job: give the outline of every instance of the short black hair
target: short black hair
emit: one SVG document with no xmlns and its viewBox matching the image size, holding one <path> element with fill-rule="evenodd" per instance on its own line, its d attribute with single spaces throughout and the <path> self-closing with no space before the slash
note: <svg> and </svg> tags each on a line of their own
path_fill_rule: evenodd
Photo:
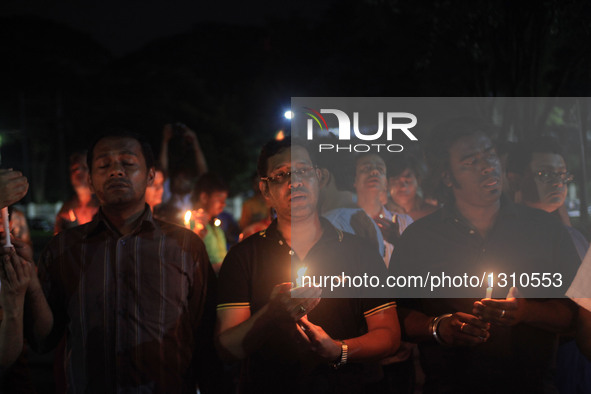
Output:
<svg viewBox="0 0 591 394">
<path fill-rule="evenodd" d="M 550 136 L 543 136 L 536 139 L 519 144 L 516 148 L 509 152 L 507 159 L 507 167 L 506 171 L 519 174 L 524 175 L 530 164 L 534 153 L 543 153 L 558 154 L 564 158 L 563 152 L 557 139 Z"/>
<path fill-rule="evenodd" d="M 268 169 L 268 160 L 269 158 L 282 152 L 287 149 L 291 149 L 292 145 L 301 146 L 305 149 L 308 150 L 306 142 L 297 138 L 292 138 L 289 134 L 280 140 L 275 139 L 268 141 L 262 148 L 258 158 L 257 165 L 257 172 L 260 177 L 266 177 Z M 313 160 L 312 155 L 310 155 L 312 162 Z"/>
<path fill-rule="evenodd" d="M 427 186 L 429 190 L 433 190 L 436 197 L 440 202 L 449 203 L 453 201 L 453 193 L 449 187 L 444 183 L 443 174 L 450 171 L 450 147 L 461 138 L 479 134 L 483 134 L 490 138 L 491 130 L 491 125 L 481 119 L 470 117 L 461 117 L 449 120 L 438 125 L 432 130 L 425 146 L 425 157 L 429 171 L 427 179 Z"/>
<path fill-rule="evenodd" d="M 95 146 L 102 140 L 109 138 L 128 138 L 135 139 L 140 145 L 147 169 L 154 167 L 155 163 L 154 155 L 151 146 L 142 135 L 126 130 L 114 129 L 112 130 L 107 130 L 94 140 L 88 151 L 87 158 L 87 163 L 90 174 L 92 171 L 92 165 Z"/>
<path fill-rule="evenodd" d="M 402 174 L 406 169 L 410 169 L 414 174 L 419 184 L 424 176 L 424 169 L 421 162 L 417 159 L 416 155 L 399 153 L 389 157 L 386 163 L 387 169 L 387 177 L 390 178 L 396 177 Z"/>
<path fill-rule="evenodd" d="M 229 192 L 229 188 L 227 184 L 222 177 L 218 174 L 214 172 L 207 172 L 200 176 L 195 184 L 191 198 L 192 202 L 195 203 L 199 201 L 199 196 L 203 193 L 210 195 L 216 192 Z"/>
</svg>

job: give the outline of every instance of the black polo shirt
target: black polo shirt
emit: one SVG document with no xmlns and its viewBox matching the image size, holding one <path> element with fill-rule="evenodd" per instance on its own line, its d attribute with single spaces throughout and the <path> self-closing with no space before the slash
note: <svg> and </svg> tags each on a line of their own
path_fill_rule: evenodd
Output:
<svg viewBox="0 0 591 394">
<path fill-rule="evenodd" d="M 477 272 L 492 270 L 496 273 L 517 270 L 536 272 L 562 272 L 565 289 L 570 283 L 579 263 L 579 258 L 567 231 L 554 217 L 544 212 L 502 200 L 501 208 L 493 227 L 484 239 L 453 207 L 445 207 L 411 225 L 403 234 L 394 252 L 390 265 L 390 274 L 395 275 L 424 270 L 453 272 L 458 273 L 471 269 Z M 489 342 L 471 347 L 444 347 L 432 341 L 424 342 L 419 345 L 422 365 L 426 375 L 425 392 L 553 392 L 552 373 L 557 335 L 522 323 L 511 327 L 492 326 Z M 435 316 L 459 311 L 472 314 L 473 302 L 485 296 L 485 289 L 477 289 L 478 298 L 474 298 L 473 292 L 464 298 L 428 298 L 399 300 L 402 305 L 418 310 L 430 316 Z M 497 286 L 493 288 L 493 298 L 505 298 L 509 287 L 502 289 Z M 526 296 L 531 290 L 520 288 L 521 294 Z M 406 297 L 399 289 L 395 294 Z"/>
<path fill-rule="evenodd" d="M 385 267 L 375 247 L 358 237 L 336 230 L 326 219 L 321 219 L 323 233 L 321 239 L 311 248 L 303 263 L 292 251 L 279 232 L 275 221 L 264 231 L 250 237 L 231 249 L 225 259 L 220 271 L 218 309 L 249 307 L 252 315 L 269 302 L 271 292 L 277 284 L 293 281 L 291 274 L 304 264 L 308 268 L 307 275 L 329 275 L 343 272 L 353 275 L 369 272 L 384 275 Z M 245 361 L 240 387 L 246 392 L 362 392 L 364 382 L 380 377 L 379 367 L 374 364 L 349 364 L 336 372 L 315 356 L 301 341 L 293 323 L 284 325 L 278 324 L 268 332 L 265 344 Z M 322 327 L 333 339 L 346 339 L 360 336 L 367 332 L 366 317 L 383 309 L 395 306 L 392 300 L 368 298 L 322 298 L 317 307 L 307 315 L 311 322 Z"/>
</svg>

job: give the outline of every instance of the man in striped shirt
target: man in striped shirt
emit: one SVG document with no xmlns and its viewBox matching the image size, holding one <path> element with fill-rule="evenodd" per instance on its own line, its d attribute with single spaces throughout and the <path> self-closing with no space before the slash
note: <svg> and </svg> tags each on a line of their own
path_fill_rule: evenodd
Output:
<svg viewBox="0 0 591 394">
<path fill-rule="evenodd" d="M 42 255 L 39 267 L 42 287 L 50 308 L 45 304 L 38 283 L 30 286 L 29 313 L 32 342 L 41 350 L 52 348 L 66 332 L 66 381 L 68 392 L 157 392 L 194 393 L 196 389 L 196 356 L 200 339 L 210 343 L 211 326 L 207 306 L 214 301 L 210 299 L 212 274 L 204 246 L 197 235 L 183 228 L 153 219 L 150 209 L 145 202 L 145 190 L 154 180 L 153 156 L 149 146 L 138 137 L 128 134 L 100 137 L 90 150 L 88 155 L 90 185 L 102 205 L 96 216 L 90 223 L 63 232 L 54 237 Z"/>
<path fill-rule="evenodd" d="M 292 287 L 289 273 L 306 265 L 306 275 L 321 277 L 335 273 L 348 275 L 379 274 L 386 269 L 375 247 L 359 237 L 339 231 L 318 215 L 318 171 L 313 165 L 308 152 L 299 142 L 292 145 L 289 137 L 281 141 L 272 141 L 264 147 L 259 158 L 260 187 L 267 204 L 275 209 L 278 218 L 265 230 L 248 238 L 230 250 L 221 268 L 218 310 L 218 339 L 221 353 L 228 358 L 245 360 L 240 382 L 240 392 L 275 393 L 308 393 L 321 392 L 356 393 L 363 392 L 367 384 L 380 378 L 381 372 L 376 361 L 394 352 L 400 344 L 400 333 L 395 304 L 390 300 L 351 297 L 340 292 L 342 298 L 320 298 L 320 289 L 313 287 Z M 324 296 L 328 296 L 330 289 L 324 288 Z M 299 292 L 299 299 L 292 292 Z"/>
</svg>

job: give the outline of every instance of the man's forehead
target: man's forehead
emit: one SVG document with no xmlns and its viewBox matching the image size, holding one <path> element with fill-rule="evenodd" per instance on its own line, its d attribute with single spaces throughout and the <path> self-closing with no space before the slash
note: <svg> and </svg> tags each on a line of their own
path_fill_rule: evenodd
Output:
<svg viewBox="0 0 591 394">
<path fill-rule="evenodd" d="M 460 138 L 453 143 L 450 148 L 450 155 L 464 156 L 474 154 L 490 149 L 494 147 L 489 137 L 482 133 L 472 134 L 473 135 L 464 136 Z"/>
<path fill-rule="evenodd" d="M 397 175 L 391 178 L 404 177 L 410 177 L 415 175 L 413 170 L 410 168 L 406 168 Z"/>
<path fill-rule="evenodd" d="M 358 166 L 369 163 L 374 163 L 386 165 L 383 159 L 379 156 L 374 154 L 368 154 L 361 157 L 357 160 L 357 166 Z"/>
<path fill-rule="evenodd" d="M 143 156 L 140 143 L 135 139 L 127 137 L 107 137 L 99 141 L 94 148 L 94 159 L 102 156 L 114 154 L 120 155 L 121 154 L 129 154 L 137 156 Z"/>
<path fill-rule="evenodd" d="M 268 161 L 270 170 L 281 167 L 286 166 L 290 166 L 293 164 L 306 164 L 311 165 L 312 163 L 310 156 L 308 152 L 305 148 L 298 146 L 293 146 L 289 149 L 286 149 L 275 155 L 269 157 Z"/>
<path fill-rule="evenodd" d="M 531 165 L 534 167 L 564 167 L 565 163 L 563 158 L 560 154 L 552 153 L 544 153 L 534 152 L 532 154 Z"/>
</svg>

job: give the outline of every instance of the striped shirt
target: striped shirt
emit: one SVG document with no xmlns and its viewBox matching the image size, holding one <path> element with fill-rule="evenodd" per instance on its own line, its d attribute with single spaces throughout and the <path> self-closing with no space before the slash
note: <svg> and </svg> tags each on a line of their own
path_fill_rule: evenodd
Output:
<svg viewBox="0 0 591 394">
<path fill-rule="evenodd" d="M 43 347 L 53 347 L 65 332 L 67 336 L 65 363 L 68 392 L 195 392 L 194 375 L 191 370 L 197 335 L 204 322 L 212 320 L 207 313 L 204 317 L 206 303 L 213 291 L 210 281 L 214 279 L 203 243 L 196 234 L 181 227 L 153 219 L 150 209 L 147 205 L 138 227 L 132 234 L 123 236 L 115 230 L 100 210 L 91 223 L 64 231 L 53 238 L 40 259 L 40 275 L 44 291 L 54 315 L 54 328 Z"/>
</svg>

